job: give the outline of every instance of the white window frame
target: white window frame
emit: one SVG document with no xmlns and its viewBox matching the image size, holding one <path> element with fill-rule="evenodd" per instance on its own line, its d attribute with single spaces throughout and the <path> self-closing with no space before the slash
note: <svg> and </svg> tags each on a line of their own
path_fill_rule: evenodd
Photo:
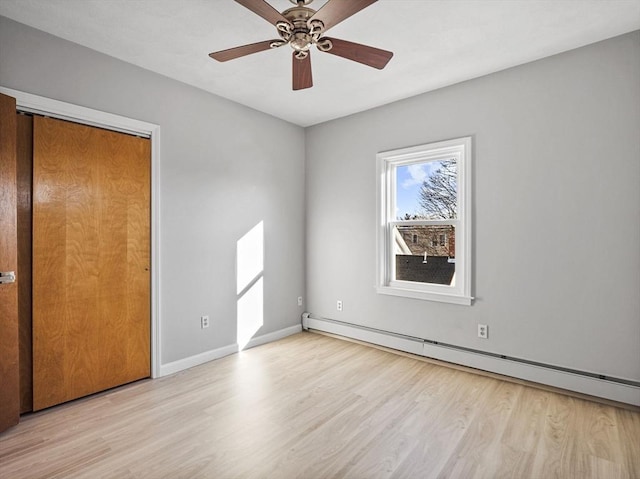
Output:
<svg viewBox="0 0 640 479">
<path fill-rule="evenodd" d="M 471 136 L 383 152 L 377 154 L 377 280 L 377 293 L 465 305 L 471 305 L 473 298 L 471 294 L 471 248 L 472 212 L 471 205 L 472 141 Z M 448 158 L 456 158 L 458 195 L 457 216 L 456 220 L 397 220 L 395 211 L 396 185 L 396 167 Z M 455 285 L 448 285 L 394 280 L 395 260 L 393 245 L 393 231 L 395 226 L 402 225 L 425 226 L 443 224 L 455 226 L 455 260 L 456 268 Z"/>
</svg>

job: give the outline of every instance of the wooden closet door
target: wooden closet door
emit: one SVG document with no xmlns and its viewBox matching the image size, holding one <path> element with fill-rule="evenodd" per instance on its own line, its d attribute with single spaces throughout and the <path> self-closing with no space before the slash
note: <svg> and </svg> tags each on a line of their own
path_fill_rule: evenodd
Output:
<svg viewBox="0 0 640 479">
<path fill-rule="evenodd" d="M 17 135 L 16 102 L 14 98 L 0 94 L 0 272 L 17 271 L 16 183 L 16 141 Z M 16 281 L 9 283 L 0 283 L 0 432 L 18 423 L 20 405 L 18 344 L 18 290 Z"/>
<path fill-rule="evenodd" d="M 34 117 L 33 221 L 33 367 L 34 411 L 150 376 L 150 140 L 55 119 Z"/>
</svg>

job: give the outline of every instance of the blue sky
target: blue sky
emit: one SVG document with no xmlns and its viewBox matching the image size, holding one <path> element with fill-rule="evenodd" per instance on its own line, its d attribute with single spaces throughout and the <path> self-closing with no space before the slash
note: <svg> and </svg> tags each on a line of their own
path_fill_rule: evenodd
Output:
<svg viewBox="0 0 640 479">
<path fill-rule="evenodd" d="M 421 211 L 418 201 L 420 187 L 425 179 L 435 170 L 440 166 L 440 161 L 431 161 L 429 162 L 421 163 L 404 166 L 400 166 L 396 168 L 396 217 L 402 217 L 408 212 L 410 215 L 417 214 Z"/>
</svg>

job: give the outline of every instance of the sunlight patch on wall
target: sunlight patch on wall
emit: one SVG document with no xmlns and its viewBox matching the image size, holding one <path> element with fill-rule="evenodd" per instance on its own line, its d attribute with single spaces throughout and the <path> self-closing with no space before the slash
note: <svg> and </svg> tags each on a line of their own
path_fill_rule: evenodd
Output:
<svg viewBox="0 0 640 479">
<path fill-rule="evenodd" d="M 237 305 L 237 342 L 239 350 L 243 350 L 251 339 L 264 323 L 264 295 L 263 291 L 264 249 L 264 226 L 262 220 L 242 237 L 237 242 Z"/>
<path fill-rule="evenodd" d="M 244 349 L 248 343 L 263 324 L 263 278 L 261 277 L 238 299 L 237 308 L 237 316 L 238 320 L 237 327 L 237 342 L 240 350 Z"/>
</svg>

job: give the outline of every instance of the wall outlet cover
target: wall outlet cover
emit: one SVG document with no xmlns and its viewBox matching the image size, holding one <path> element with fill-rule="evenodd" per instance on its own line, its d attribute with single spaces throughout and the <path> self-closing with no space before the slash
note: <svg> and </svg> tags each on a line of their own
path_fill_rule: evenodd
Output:
<svg viewBox="0 0 640 479">
<path fill-rule="evenodd" d="M 478 324 L 477 331 L 478 337 L 484 339 L 488 339 L 488 326 L 483 324 Z"/>
</svg>

